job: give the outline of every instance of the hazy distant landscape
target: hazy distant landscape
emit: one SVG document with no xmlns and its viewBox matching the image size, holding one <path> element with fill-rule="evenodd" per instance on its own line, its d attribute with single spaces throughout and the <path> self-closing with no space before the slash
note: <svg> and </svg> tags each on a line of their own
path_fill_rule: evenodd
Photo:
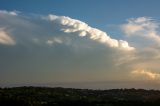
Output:
<svg viewBox="0 0 160 106">
<path fill-rule="evenodd" d="M 156 90 L 133 89 L 120 89 L 100 90 L 82 89 L 64 88 L 58 87 L 54 88 L 44 87 L 16 87 L 12 88 L 0 88 L 0 106 L 143 106 L 154 106 L 152 105 L 156 106 L 160 105 L 160 91 Z"/>
<path fill-rule="evenodd" d="M 11 85 L 11 83 L 5 84 L 0 84 L 0 87 L 4 88 L 7 87 L 11 87 L 9 88 L 13 87 L 28 86 L 36 86 L 40 87 L 38 86 L 53 87 L 57 87 L 57 86 L 59 87 L 70 88 L 87 89 L 95 89 L 93 90 L 100 89 L 102 90 L 107 89 L 119 89 L 124 88 L 128 89 L 132 88 L 139 89 L 144 89 L 148 90 L 153 89 L 157 90 L 160 89 L 159 82 L 157 81 L 145 80 L 147 81 L 99 81 L 93 82 L 95 81 L 87 82 L 88 81 L 84 82 L 61 82 L 39 83 L 24 83 L 16 84 L 12 83 Z"/>
</svg>

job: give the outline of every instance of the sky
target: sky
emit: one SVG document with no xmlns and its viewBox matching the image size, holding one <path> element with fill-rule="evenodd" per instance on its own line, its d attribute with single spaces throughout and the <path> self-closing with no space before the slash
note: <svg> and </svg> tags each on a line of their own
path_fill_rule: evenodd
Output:
<svg viewBox="0 0 160 106">
<path fill-rule="evenodd" d="M 7 0 L 1 0 L 0 7 L 0 86 L 23 86 L 27 85 L 36 86 L 53 86 L 72 87 L 97 89 L 126 88 L 160 89 L 160 72 L 159 68 L 160 60 L 160 21 L 159 8 L 160 0 L 122 0 L 118 2 L 117 0 L 48 0 L 13 0 L 15 1 Z"/>
</svg>

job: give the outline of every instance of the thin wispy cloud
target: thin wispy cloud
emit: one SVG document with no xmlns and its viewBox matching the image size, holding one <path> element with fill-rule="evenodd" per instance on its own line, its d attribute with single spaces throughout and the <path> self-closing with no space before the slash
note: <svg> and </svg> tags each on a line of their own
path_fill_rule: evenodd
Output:
<svg viewBox="0 0 160 106">
<path fill-rule="evenodd" d="M 9 45 L 15 45 L 15 41 L 13 39 L 9 34 L 10 33 L 6 31 L 5 28 L 1 28 L 0 31 L 0 44 Z"/>
<path fill-rule="evenodd" d="M 0 14 L 10 15 L 17 16 L 19 12 L 17 11 L 12 11 L 0 10 Z"/>
<path fill-rule="evenodd" d="M 135 36 L 139 36 L 147 38 L 156 42 L 159 44 L 160 44 L 160 34 L 158 33 L 159 23 L 154 20 L 154 19 L 147 17 L 140 17 L 138 18 L 134 18 L 128 19 L 127 23 L 128 21 L 128 23 L 122 25 L 121 27 L 123 31 L 126 35 L 130 37 Z"/>
<path fill-rule="evenodd" d="M 51 46 L 56 43 L 61 44 L 63 43 L 63 40 L 59 38 L 55 38 L 57 37 L 54 38 L 47 41 L 46 42 L 47 44 Z"/>
<path fill-rule="evenodd" d="M 144 80 L 159 80 L 160 78 L 160 74 L 158 73 L 153 72 L 148 70 L 142 69 L 139 69 L 135 70 L 131 72 L 131 76 L 134 78 L 136 78 Z"/>
</svg>

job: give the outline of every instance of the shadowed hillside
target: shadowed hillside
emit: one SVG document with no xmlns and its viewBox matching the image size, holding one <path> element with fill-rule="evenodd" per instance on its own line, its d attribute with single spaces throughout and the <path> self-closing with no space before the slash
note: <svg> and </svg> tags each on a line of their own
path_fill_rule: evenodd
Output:
<svg viewBox="0 0 160 106">
<path fill-rule="evenodd" d="M 37 87 L 16 87 L 14 88 L 0 88 L 0 106 L 138 106 L 142 105 L 149 106 L 153 105 L 156 106 L 160 105 L 160 91 L 154 90 L 133 89 L 122 89 L 102 90 L 94 90 L 82 89 L 62 88 L 57 88 Z"/>
</svg>

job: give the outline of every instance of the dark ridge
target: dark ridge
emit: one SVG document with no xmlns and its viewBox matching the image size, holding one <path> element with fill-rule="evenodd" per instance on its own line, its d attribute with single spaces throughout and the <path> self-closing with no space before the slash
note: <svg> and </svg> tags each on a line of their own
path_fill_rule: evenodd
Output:
<svg viewBox="0 0 160 106">
<path fill-rule="evenodd" d="M 149 106 L 159 106 L 160 104 L 160 91 L 158 90 L 154 90 L 134 89 L 135 88 L 129 89 L 119 89 L 101 90 L 83 89 L 67 88 L 57 87 L 53 88 L 47 87 L 39 87 L 25 86 L 23 87 L 4 88 L 0 88 L 0 106 L 138 106 L 142 105 Z"/>
</svg>

